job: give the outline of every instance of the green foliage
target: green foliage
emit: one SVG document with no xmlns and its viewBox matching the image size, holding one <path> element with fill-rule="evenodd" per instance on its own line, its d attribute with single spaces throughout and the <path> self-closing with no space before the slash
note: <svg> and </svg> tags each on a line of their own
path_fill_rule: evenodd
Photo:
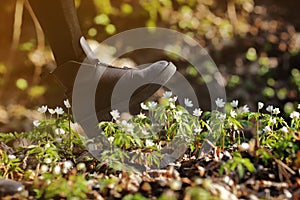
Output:
<svg viewBox="0 0 300 200">
<path fill-rule="evenodd" d="M 23 171 L 21 168 L 21 160 L 15 156 L 13 155 L 7 155 L 7 153 L 3 151 L 0 150 L 0 177 L 7 178 L 12 178 L 12 180 L 17 173 L 22 173 Z"/>
<path fill-rule="evenodd" d="M 239 178 L 243 178 L 246 170 L 247 170 L 252 173 L 256 170 L 253 164 L 249 159 L 250 158 L 242 158 L 241 154 L 238 152 L 234 152 L 233 155 L 233 159 L 228 160 L 228 161 L 221 166 L 220 171 L 221 176 L 224 172 L 224 170 L 226 174 L 228 174 L 236 170 L 239 177 Z"/>
<path fill-rule="evenodd" d="M 191 197 L 189 198 L 192 199 L 200 199 L 215 200 L 219 200 L 219 198 L 214 196 L 208 191 L 205 189 L 201 187 L 197 186 L 198 187 L 194 187 L 188 188 L 187 192 L 187 196 Z"/>
<path fill-rule="evenodd" d="M 124 200 L 150 200 L 139 193 L 134 193 L 136 194 L 129 194 L 122 198 Z"/>
<path fill-rule="evenodd" d="M 63 198 L 70 199 L 86 199 L 87 197 L 86 193 L 88 193 L 90 189 L 89 189 L 87 181 L 83 175 L 77 174 L 71 175 L 67 178 L 61 177 L 63 176 L 59 176 L 49 173 L 47 173 L 42 175 L 44 183 L 40 188 L 40 186 L 38 182 L 34 190 L 36 194 L 36 198 L 41 199 Z"/>
<path fill-rule="evenodd" d="M 232 157 L 225 162 L 221 160 L 219 171 L 220 175 L 226 174 L 234 177 L 237 181 L 256 171 L 254 161 L 262 163 L 267 167 L 275 161 L 284 163 L 291 168 L 299 150 L 299 138 L 298 133 L 300 126 L 300 114 L 297 110 L 290 113 L 290 121 L 285 120 L 281 115 L 280 109 L 270 105 L 266 107 L 266 112 L 262 112 L 264 105 L 259 101 L 257 112 L 251 112 L 247 105 L 239 107 L 237 99 L 227 104 L 221 99 L 216 100 L 217 109 L 210 112 L 204 112 L 199 108 L 194 109 L 191 115 L 186 108 L 191 107 L 192 103 L 189 99 L 185 99 L 185 105 L 174 105 L 177 98 L 167 91 L 163 94 L 160 103 L 151 101 L 141 104 L 142 110 L 140 114 L 133 116 L 128 121 L 120 119 L 120 114 L 117 110 L 111 111 L 112 121 L 98 123 L 108 141 L 110 146 L 102 151 L 97 161 L 92 158 L 85 159 L 85 162 L 94 162 L 94 169 L 99 170 L 105 165 L 112 173 L 134 171 L 133 166 L 137 164 L 152 167 L 159 167 L 164 154 L 160 151 L 176 140 L 177 144 L 182 143 L 189 147 L 191 155 L 198 156 L 201 145 L 206 141 L 219 148 L 226 150 L 230 149 Z M 38 109 L 44 119 L 34 122 L 34 128 L 31 132 L 0 134 L 0 142 L 7 144 L 17 141 L 26 140 L 29 144 L 15 148 L 17 155 L 25 151 L 23 160 L 14 155 L 9 155 L 4 151 L 0 151 L 0 177 L 12 177 L 24 172 L 24 178 L 35 180 L 34 190 L 37 198 L 86 198 L 90 190 L 87 186 L 87 179 L 84 173 L 86 169 L 84 162 L 81 167 L 73 168 L 74 163 L 80 165 L 76 161 L 79 152 L 85 151 L 84 145 L 89 143 L 70 128 L 72 116 L 64 112 L 62 108 L 50 109 L 45 105 Z M 200 181 L 203 187 L 197 186 L 187 189 L 186 194 L 192 198 L 199 198 L 216 199 L 207 191 L 212 183 Z M 117 180 L 105 177 L 99 180 L 102 189 L 111 184 L 115 184 Z M 243 136 L 243 128 L 252 127 L 254 137 L 250 141 Z M 137 193 L 125 197 L 129 199 L 143 198 Z M 68 102 L 65 102 L 68 112 L 70 108 Z M 226 113 L 219 111 L 226 106 Z M 163 194 L 159 199 L 164 199 Z M 133 165 L 127 165 L 129 161 Z M 142 114 L 147 111 L 148 115 Z M 251 155 L 245 158 L 244 155 Z"/>
</svg>

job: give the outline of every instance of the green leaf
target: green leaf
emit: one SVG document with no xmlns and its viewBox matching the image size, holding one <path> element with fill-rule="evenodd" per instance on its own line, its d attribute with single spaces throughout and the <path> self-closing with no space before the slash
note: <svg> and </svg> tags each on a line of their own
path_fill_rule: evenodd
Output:
<svg viewBox="0 0 300 200">
<path fill-rule="evenodd" d="M 240 178 L 241 178 L 245 175 L 244 174 L 245 171 L 243 166 L 240 162 L 237 166 L 237 170 Z"/>
</svg>

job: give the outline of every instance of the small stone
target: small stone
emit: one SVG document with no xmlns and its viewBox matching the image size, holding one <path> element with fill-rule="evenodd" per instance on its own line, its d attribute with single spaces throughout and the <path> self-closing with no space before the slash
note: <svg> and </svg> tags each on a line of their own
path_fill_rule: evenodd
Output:
<svg viewBox="0 0 300 200">
<path fill-rule="evenodd" d="M 151 192 L 152 188 L 150 184 L 148 182 L 144 182 L 141 187 L 142 190 L 147 192 Z"/>
<path fill-rule="evenodd" d="M 244 143 L 246 142 L 242 143 L 239 147 L 239 150 L 242 151 L 248 151 L 250 147 L 249 143 Z"/>
<path fill-rule="evenodd" d="M 22 191 L 24 188 L 24 186 L 19 182 L 12 180 L 8 179 L 4 179 L 0 178 L 0 196 L 10 195 L 14 195 L 15 194 Z"/>
<path fill-rule="evenodd" d="M 170 184 L 170 188 L 175 191 L 177 191 L 181 189 L 182 187 L 182 182 L 178 180 L 174 180 L 176 181 L 172 181 Z"/>
</svg>

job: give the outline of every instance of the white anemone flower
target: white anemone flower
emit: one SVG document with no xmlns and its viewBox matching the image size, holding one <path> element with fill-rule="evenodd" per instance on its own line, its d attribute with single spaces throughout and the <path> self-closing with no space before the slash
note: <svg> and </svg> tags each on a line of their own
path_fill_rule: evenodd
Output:
<svg viewBox="0 0 300 200">
<path fill-rule="evenodd" d="M 284 133 L 288 133 L 289 131 L 287 127 L 285 126 L 283 126 L 280 130 Z"/>
<path fill-rule="evenodd" d="M 276 124 L 276 120 L 277 121 L 275 117 L 271 117 L 270 120 L 270 121 L 272 124 Z"/>
<path fill-rule="evenodd" d="M 141 113 L 136 116 L 141 119 L 145 119 L 146 117 L 147 116 L 143 113 Z"/>
<path fill-rule="evenodd" d="M 225 103 L 223 99 L 219 98 L 218 97 L 215 101 L 215 102 L 217 106 L 217 107 L 222 108 L 225 106 Z"/>
<path fill-rule="evenodd" d="M 169 98 L 173 95 L 171 91 L 166 91 L 164 92 L 162 97 L 165 98 Z"/>
<path fill-rule="evenodd" d="M 279 108 L 274 108 L 272 112 L 274 113 L 272 114 L 278 115 L 280 112 Z"/>
<path fill-rule="evenodd" d="M 238 105 L 238 100 L 234 100 L 229 104 L 233 107 L 236 108 Z"/>
<path fill-rule="evenodd" d="M 171 101 L 169 106 L 171 107 L 169 108 L 173 108 L 172 109 L 176 108 L 175 104 L 172 102 Z"/>
<path fill-rule="evenodd" d="M 54 109 L 48 108 L 48 112 L 52 115 L 55 114 L 56 111 Z"/>
<path fill-rule="evenodd" d="M 184 101 L 185 106 L 189 107 L 193 107 L 193 104 L 191 100 L 187 98 L 185 98 Z"/>
<path fill-rule="evenodd" d="M 250 110 L 248 106 L 249 105 L 244 105 L 242 108 L 242 112 L 250 112 Z"/>
<path fill-rule="evenodd" d="M 111 136 L 107 138 L 110 143 L 112 144 L 114 142 L 114 138 L 115 137 Z"/>
<path fill-rule="evenodd" d="M 174 96 L 173 98 L 169 98 L 169 102 L 173 102 L 173 103 L 177 101 L 178 97 L 179 96 Z"/>
<path fill-rule="evenodd" d="M 233 118 L 235 118 L 237 115 L 236 111 L 232 110 L 230 112 L 230 116 Z"/>
<path fill-rule="evenodd" d="M 38 111 L 41 115 L 42 114 L 46 112 L 48 107 L 46 106 L 48 105 L 44 105 L 40 107 L 39 106 Z"/>
<path fill-rule="evenodd" d="M 272 131 L 270 127 L 268 126 L 267 126 L 262 130 L 267 133 Z"/>
<path fill-rule="evenodd" d="M 220 114 L 218 117 L 219 120 L 225 120 L 226 118 L 226 114 L 224 113 L 225 114 Z"/>
<path fill-rule="evenodd" d="M 65 101 L 64 99 L 64 104 L 66 108 L 71 108 L 71 106 L 68 99 L 66 99 Z"/>
<path fill-rule="evenodd" d="M 134 125 L 132 123 L 128 123 L 126 120 L 122 120 L 122 122 L 121 122 L 126 132 L 132 133 L 134 128 Z"/>
<path fill-rule="evenodd" d="M 264 104 L 265 103 L 259 102 L 258 103 L 258 108 L 259 110 L 263 108 Z"/>
<path fill-rule="evenodd" d="M 271 105 L 267 106 L 266 110 L 271 113 L 272 113 L 274 108 L 272 107 L 274 106 Z"/>
<path fill-rule="evenodd" d="M 203 111 L 199 108 L 197 108 L 193 111 L 193 115 L 197 117 L 200 117 Z"/>
<path fill-rule="evenodd" d="M 294 111 L 290 114 L 290 118 L 294 119 L 298 119 L 300 117 L 300 113 L 296 111 Z"/>
<path fill-rule="evenodd" d="M 142 102 L 140 105 L 143 110 L 149 110 L 149 108 L 146 104 Z"/>
<path fill-rule="evenodd" d="M 37 127 L 40 125 L 40 121 L 38 120 L 34 120 L 33 123 L 34 126 Z"/>
<path fill-rule="evenodd" d="M 157 102 L 151 101 L 148 103 L 149 108 L 151 109 L 155 109 L 157 106 Z"/>
<path fill-rule="evenodd" d="M 112 110 L 110 113 L 114 120 L 116 120 L 120 118 L 120 114 L 118 110 Z"/>
<path fill-rule="evenodd" d="M 62 108 L 61 107 L 57 107 L 56 106 L 55 111 L 57 114 L 58 115 L 62 115 L 64 112 Z"/>
<path fill-rule="evenodd" d="M 203 129 L 199 127 L 195 127 L 194 130 L 195 133 L 200 133 Z"/>
</svg>

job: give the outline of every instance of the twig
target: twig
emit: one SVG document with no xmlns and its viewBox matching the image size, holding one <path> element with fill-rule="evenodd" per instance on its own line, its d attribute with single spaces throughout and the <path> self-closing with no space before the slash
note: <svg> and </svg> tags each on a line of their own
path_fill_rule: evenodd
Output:
<svg viewBox="0 0 300 200">
<path fill-rule="evenodd" d="M 4 77 L 4 84 L 8 82 L 10 79 L 11 73 L 13 68 L 12 67 L 14 61 L 15 53 L 19 44 L 21 32 L 22 19 L 23 13 L 24 4 L 24 0 L 18 0 L 16 1 L 14 17 L 13 32 L 12 41 L 10 50 L 7 61 L 7 64 L 12 66 L 7 68 L 7 71 L 5 76 Z M 4 89 L 0 91 L 0 98 L 2 97 L 3 93 L 3 91 L 6 91 L 5 88 Z"/>
</svg>

